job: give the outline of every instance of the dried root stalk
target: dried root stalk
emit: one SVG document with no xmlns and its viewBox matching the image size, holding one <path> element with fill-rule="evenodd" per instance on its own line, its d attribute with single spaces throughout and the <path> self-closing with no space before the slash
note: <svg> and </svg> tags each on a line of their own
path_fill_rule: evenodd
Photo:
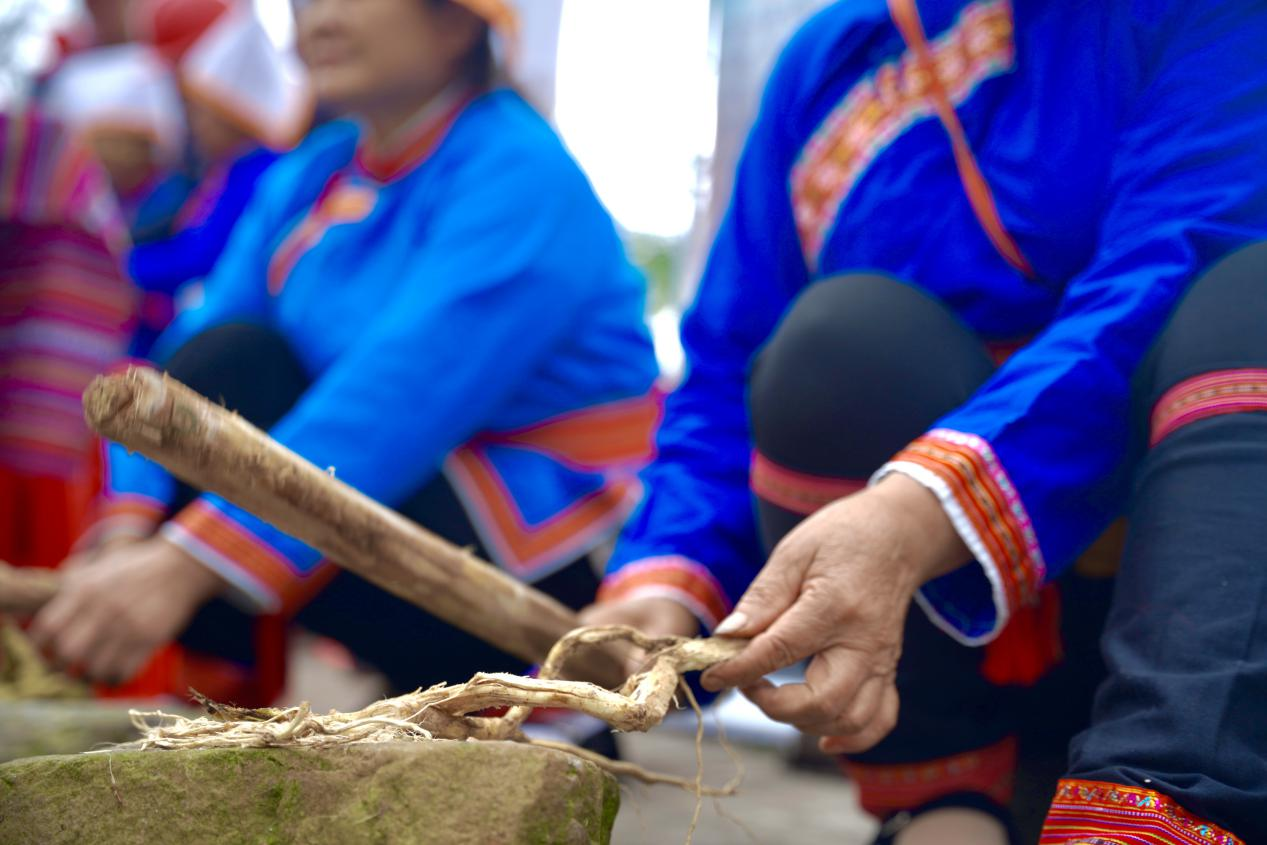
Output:
<svg viewBox="0 0 1267 845">
<path fill-rule="evenodd" d="M 82 699 L 90 697 L 90 691 L 86 685 L 59 673 L 49 667 L 23 632 L 12 620 L 0 616 L 0 701 L 68 699 Z"/>
<path fill-rule="evenodd" d="M 37 611 L 55 595 L 59 582 L 59 576 L 50 570 L 38 568 L 17 568 L 0 560 L 0 612 L 13 613 L 21 615 L 31 614 Z"/>
<path fill-rule="evenodd" d="M 141 732 L 140 749 L 286 747 L 326 747 L 365 742 L 455 739 L 526 741 L 520 726 L 535 707 L 564 708 L 595 716 L 620 731 L 647 731 L 664 721 L 685 673 L 705 669 L 736 655 L 745 642 L 725 639 L 648 638 L 631 629 L 616 626 L 578 629 L 555 644 L 536 679 L 506 674 L 478 674 L 465 684 L 443 685 L 375 703 L 357 712 L 316 714 L 308 707 L 246 709 L 204 702 L 209 715 L 193 719 L 171 717 L 159 712 L 133 712 L 133 720 Z M 619 689 L 611 690 L 589 683 L 559 679 L 559 671 L 579 649 L 626 641 L 648 652 L 645 668 L 628 679 Z M 601 765 L 613 773 L 631 775 L 649 783 L 672 783 L 702 795 L 732 794 L 737 784 L 720 789 L 704 789 L 698 778 L 692 782 L 651 773 L 568 747 L 569 751 Z M 477 715 L 491 708 L 510 708 L 499 718 Z"/>
</svg>

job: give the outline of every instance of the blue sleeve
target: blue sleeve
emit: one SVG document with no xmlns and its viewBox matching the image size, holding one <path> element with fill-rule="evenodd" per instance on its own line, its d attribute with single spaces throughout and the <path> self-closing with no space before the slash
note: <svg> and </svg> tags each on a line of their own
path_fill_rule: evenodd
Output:
<svg viewBox="0 0 1267 845">
<path fill-rule="evenodd" d="M 795 294 L 808 280 L 792 214 L 789 176 L 798 145 L 788 126 L 799 60 L 789 48 L 773 78 L 739 164 L 733 197 L 712 249 L 697 295 L 683 322 L 682 339 L 688 363 L 685 381 L 668 399 L 658 442 L 658 458 L 644 473 L 646 497 L 621 537 L 604 579 L 601 600 L 657 595 L 672 597 L 689 607 L 709 627 L 715 626 L 743 592 L 764 561 L 748 480 L 752 447 L 746 405 L 746 379 L 749 362 L 768 337 Z"/>
<path fill-rule="evenodd" d="M 269 300 L 266 278 L 268 257 L 272 254 L 275 241 L 283 230 L 292 206 L 289 175 L 278 168 L 265 175 L 253 203 L 249 202 L 237 225 L 229 232 L 227 244 L 204 283 L 203 300 L 198 305 L 179 314 L 155 342 L 151 358 L 160 365 L 190 339 L 211 328 L 233 322 L 261 322 L 269 318 Z"/>
<path fill-rule="evenodd" d="M 499 153 L 464 163 L 445 188 L 455 198 L 430 220 L 417 253 L 400 255 L 400 271 L 408 275 L 394 300 L 383 304 L 381 318 L 316 380 L 298 403 L 269 433 L 281 443 L 369 496 L 390 506 L 401 502 L 433 476 L 448 453 L 486 426 L 503 404 L 585 318 L 586 303 L 595 290 L 590 280 L 611 274 L 612 256 L 622 249 L 613 226 L 593 199 L 585 180 L 559 148 L 542 158 L 509 146 Z M 271 586 L 274 596 L 260 595 L 260 603 L 287 602 L 289 587 L 279 568 L 305 578 L 321 560 L 317 552 L 221 500 L 206 496 L 186 521 L 184 513 L 175 520 L 196 534 L 209 511 L 249 533 L 265 554 L 239 556 L 225 564 L 250 573 L 255 582 Z"/>
<path fill-rule="evenodd" d="M 251 199 L 257 182 L 274 158 L 273 154 L 257 152 L 248 155 L 231 167 L 220 195 L 205 220 L 166 239 L 139 245 L 133 248 L 128 257 L 128 274 L 141 289 L 148 291 L 173 294 L 185 284 L 208 276 L 225 249 L 232 231 Z"/>
<path fill-rule="evenodd" d="M 1261 60 L 1262 45 L 1267 44 L 1267 16 L 1248 2 L 1175 5 L 1181 12 L 1161 28 L 1136 90 L 1125 96 L 1097 252 L 1091 264 L 1068 285 L 1058 315 L 1043 333 L 1011 359 L 967 404 L 949 415 L 890 464 L 933 487 L 982 566 L 966 568 L 926 586 L 921 599 L 942 627 L 969 643 L 985 642 L 1001 629 L 1014 607 L 1032 601 L 1041 583 L 1061 573 L 1120 511 L 1132 431 L 1130 384 L 1137 367 L 1191 283 L 1214 262 L 1236 248 L 1267 237 L 1267 67 Z M 970 466 L 969 481 L 956 480 Z"/>
<path fill-rule="evenodd" d="M 284 192 L 261 190 L 259 200 L 250 205 L 230 237 L 229 242 L 211 277 L 206 280 L 204 299 L 200 305 L 180 314 L 157 339 L 150 358 L 160 365 L 186 342 L 207 329 L 233 321 L 260 321 L 267 318 L 266 261 L 281 225 L 282 210 L 269 197 L 286 196 Z M 107 495 L 116 497 L 129 496 L 144 497 L 165 506 L 170 503 L 175 487 L 173 480 L 162 467 L 138 454 L 130 454 L 122 447 L 112 444 L 107 451 Z"/>
</svg>

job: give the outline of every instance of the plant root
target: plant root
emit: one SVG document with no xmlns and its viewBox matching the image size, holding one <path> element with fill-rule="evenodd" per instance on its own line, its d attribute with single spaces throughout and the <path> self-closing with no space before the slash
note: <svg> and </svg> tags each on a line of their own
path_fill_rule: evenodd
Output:
<svg viewBox="0 0 1267 845">
<path fill-rule="evenodd" d="M 681 688 L 699 715 L 698 704 L 681 679 L 685 673 L 706 669 L 738 654 L 746 641 L 729 639 L 649 638 L 628 627 L 610 626 L 577 629 L 557 642 L 535 678 L 501 673 L 476 675 L 464 684 L 438 686 L 378 702 L 356 712 L 315 714 L 306 703 L 295 707 L 246 709 L 212 702 L 194 693 L 207 714 L 196 718 L 175 717 L 161 712 L 130 711 L 142 738 L 130 747 L 142 749 L 328 747 L 367 742 L 448 740 L 515 741 L 562 750 L 589 761 L 614 774 L 632 777 L 645 783 L 673 785 L 694 793 L 697 798 L 735 794 L 739 778 L 720 788 L 705 787 L 702 782 L 701 729 L 696 736 L 698 776 L 691 780 L 655 773 L 566 744 L 527 739 L 521 727 L 534 708 L 562 708 L 593 716 L 621 731 L 645 732 L 661 724 L 674 704 L 676 691 Z M 649 653 L 643 668 L 615 690 L 558 677 L 576 652 L 614 642 L 627 642 Z M 480 713 L 506 707 L 504 716 L 487 716 Z"/>
</svg>

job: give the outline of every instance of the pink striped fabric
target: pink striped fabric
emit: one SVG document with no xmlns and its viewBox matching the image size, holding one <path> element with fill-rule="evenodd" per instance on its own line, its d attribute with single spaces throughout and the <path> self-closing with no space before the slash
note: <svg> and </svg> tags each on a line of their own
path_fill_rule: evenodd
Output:
<svg viewBox="0 0 1267 845">
<path fill-rule="evenodd" d="M 0 322 L 0 464 L 18 472 L 68 478 L 82 464 L 89 451 L 89 433 L 83 421 L 79 397 L 90 379 L 123 355 L 130 331 L 136 296 L 121 269 L 118 251 L 126 245 L 126 232 L 114 198 L 100 166 L 59 126 L 30 113 L 0 115 Z"/>
<path fill-rule="evenodd" d="M 0 114 L 0 220 L 77 229 L 99 240 L 117 255 L 127 248 L 129 240 L 126 226 L 107 176 L 90 152 L 69 129 L 32 111 Z"/>
<path fill-rule="evenodd" d="M 1152 414 L 1150 445 L 1155 445 L 1177 430 L 1196 421 L 1219 415 L 1267 410 L 1267 369 L 1246 368 L 1215 371 L 1183 381 L 1165 393 L 1157 403 Z"/>
</svg>

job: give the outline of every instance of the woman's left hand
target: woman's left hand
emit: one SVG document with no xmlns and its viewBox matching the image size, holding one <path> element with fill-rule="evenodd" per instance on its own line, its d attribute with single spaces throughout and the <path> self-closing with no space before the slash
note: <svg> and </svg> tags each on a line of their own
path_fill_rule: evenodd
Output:
<svg viewBox="0 0 1267 845">
<path fill-rule="evenodd" d="M 58 593 L 37 615 L 30 630 L 33 639 L 57 664 L 96 681 L 115 684 L 132 679 L 159 648 L 178 637 L 199 607 L 226 587 L 221 578 L 177 546 L 161 538 L 157 537 L 109 548 L 90 564 L 65 571 Z"/>
<path fill-rule="evenodd" d="M 701 680 L 707 689 L 738 687 L 771 718 L 828 738 L 820 744 L 827 753 L 860 752 L 879 742 L 895 725 L 899 702 L 895 681 L 906 616 L 916 590 L 923 583 L 966 562 L 970 557 L 934 495 L 909 478 L 895 474 L 872 488 L 821 509 L 785 537 L 730 616 L 714 633 L 753 639 L 740 655 L 706 672 Z M 777 687 L 762 679 L 770 673 L 811 657 L 804 683 Z"/>
</svg>

